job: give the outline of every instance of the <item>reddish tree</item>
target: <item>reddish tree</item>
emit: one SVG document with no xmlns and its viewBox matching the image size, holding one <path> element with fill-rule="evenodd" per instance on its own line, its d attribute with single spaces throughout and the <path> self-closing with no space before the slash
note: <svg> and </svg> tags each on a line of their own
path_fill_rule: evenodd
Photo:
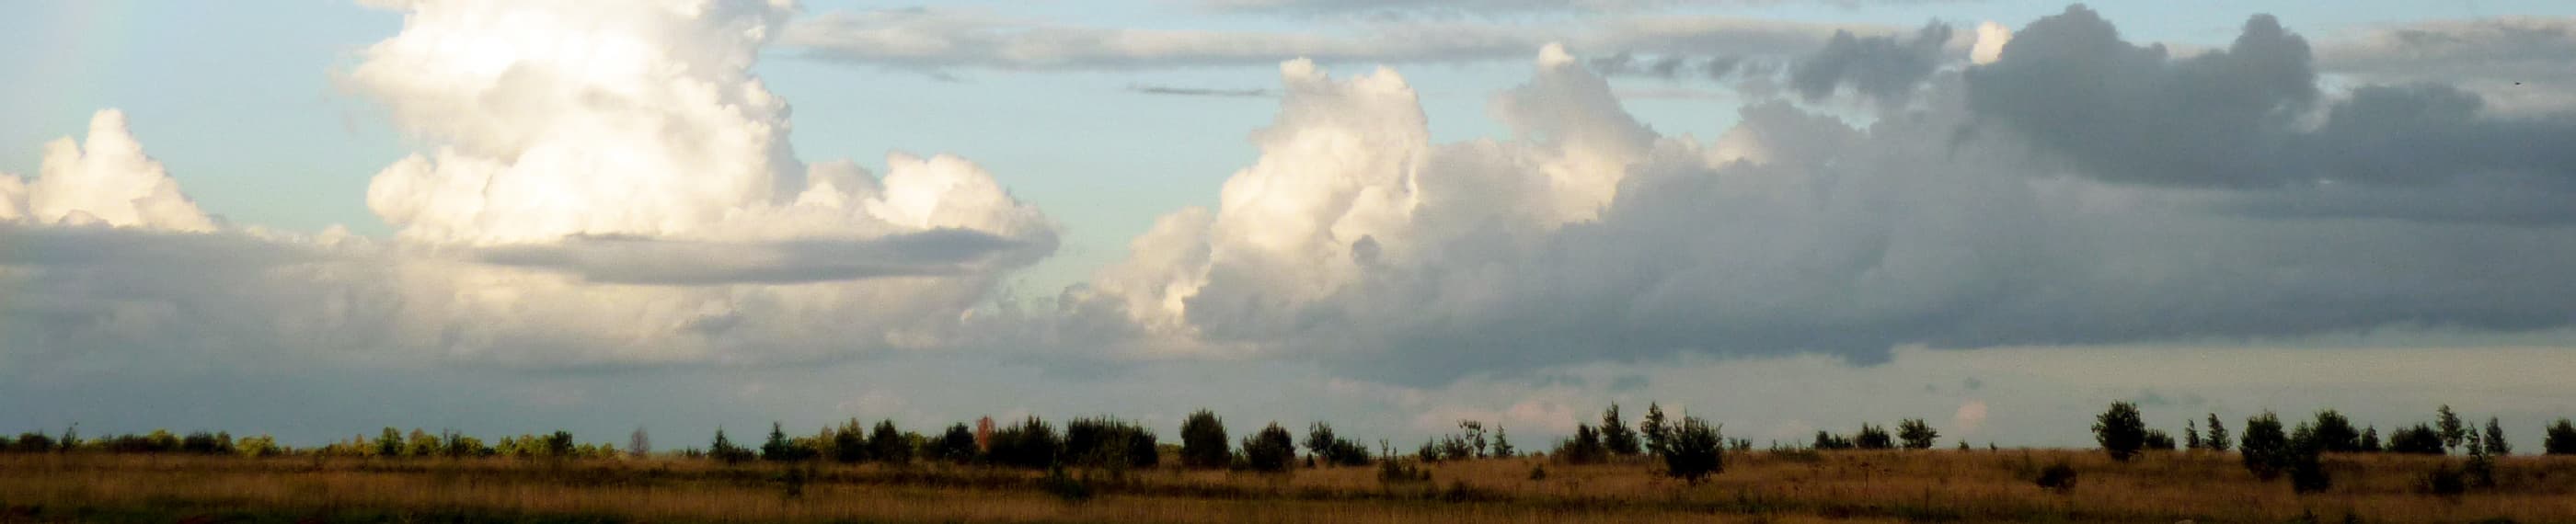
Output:
<svg viewBox="0 0 2576 524">
<path fill-rule="evenodd" d="M 989 451 L 992 437 L 995 430 L 995 424 L 989 416 L 979 418 L 977 423 L 975 435 L 976 446 L 980 450 Z"/>
</svg>

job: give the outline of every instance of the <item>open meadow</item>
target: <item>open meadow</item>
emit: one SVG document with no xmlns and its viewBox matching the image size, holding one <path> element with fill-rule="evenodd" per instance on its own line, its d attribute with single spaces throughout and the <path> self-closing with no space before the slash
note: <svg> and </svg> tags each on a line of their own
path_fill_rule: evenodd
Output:
<svg viewBox="0 0 2576 524">
<path fill-rule="evenodd" d="M 1738 522 L 2576 522 L 2576 456 L 2513 456 L 2497 460 L 2494 486 L 2445 496 L 2428 492 L 2425 476 L 2453 458 L 2386 454 L 2326 456 L 2322 461 L 2334 484 L 2320 493 L 2296 494 L 2284 480 L 2259 481 L 2230 452 L 2150 452 L 2123 464 L 2095 450 L 2004 450 L 1760 451 L 1729 453 L 1724 471 L 1695 484 L 1670 478 L 1645 460 L 1569 466 L 1538 458 L 1457 460 L 1428 464 L 1429 480 L 1388 480 L 1377 466 L 1297 467 L 1284 474 L 1184 469 L 1173 465 L 1124 471 L 1096 468 L 1057 472 L 941 464 L 723 463 L 679 458 L 593 460 L 199 456 L 74 453 L 0 456 L 0 521 L 15 522 L 725 522 Z M 2072 486 L 2050 490 L 2033 482 L 2048 465 L 2072 466 Z"/>
</svg>

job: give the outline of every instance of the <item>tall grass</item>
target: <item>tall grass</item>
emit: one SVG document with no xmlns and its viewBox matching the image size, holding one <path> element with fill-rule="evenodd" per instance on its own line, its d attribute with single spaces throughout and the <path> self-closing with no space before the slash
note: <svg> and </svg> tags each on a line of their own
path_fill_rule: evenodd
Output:
<svg viewBox="0 0 2576 524">
<path fill-rule="evenodd" d="M 1694 485 L 1664 477 L 1643 460 L 1591 465 L 1547 464 L 1543 480 L 1529 474 L 1539 459 L 1465 460 L 1428 464 L 1432 482 L 1386 482 L 1375 467 L 1297 469 L 1285 475 L 1156 467 L 1113 475 L 1073 473 L 1088 496 L 1078 501 L 1059 496 L 1065 478 L 1034 471 L 941 465 L 758 464 L 734 468 L 699 460 L 556 461 L 499 459 L 264 458 L 74 454 L 0 456 L 0 517 L 40 520 L 171 520 L 199 514 L 265 516 L 287 521 L 306 516 L 379 515 L 389 520 L 577 520 L 675 522 L 735 521 L 1140 522 L 1650 522 L 1874 520 L 1878 521 L 2277 522 L 2313 515 L 2333 522 L 2349 514 L 2367 522 L 2576 521 L 2576 457 L 2505 457 L 2496 464 L 2499 485 L 2449 497 L 2426 493 L 2422 476 L 2447 462 L 2441 456 L 2331 455 L 2324 461 L 2335 485 L 2323 493 L 2296 496 L 2284 481 L 2257 481 L 2229 454 L 2155 452 L 2128 463 L 2113 463 L 2098 452 L 2065 450 L 1917 451 L 1731 453 L 1725 472 Z M 2041 469 L 2062 462 L 2072 467 L 2081 481 L 2061 492 L 2034 483 Z"/>
</svg>

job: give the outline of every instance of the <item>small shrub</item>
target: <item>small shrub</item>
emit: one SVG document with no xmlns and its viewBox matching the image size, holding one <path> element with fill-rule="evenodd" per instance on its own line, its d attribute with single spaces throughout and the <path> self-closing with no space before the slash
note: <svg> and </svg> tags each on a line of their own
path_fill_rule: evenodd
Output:
<svg viewBox="0 0 2576 524">
<path fill-rule="evenodd" d="M 2466 492 L 2468 485 L 2465 473 L 2446 462 L 2419 478 L 2419 489 L 2426 494 L 2450 497 L 2460 495 Z"/>
<path fill-rule="evenodd" d="M 1527 478 L 1533 481 L 1542 481 L 1546 479 L 1548 475 L 1542 464 L 1534 464 Z"/>
<path fill-rule="evenodd" d="M 1903 419 L 1898 425 L 1897 435 L 1903 442 L 1903 446 L 1907 449 L 1929 449 L 1935 445 L 1940 434 L 1922 419 Z"/>
<path fill-rule="evenodd" d="M 1390 484 L 1406 484 L 1428 482 L 1432 479 L 1430 472 L 1426 468 L 1389 456 L 1380 461 L 1378 477 L 1381 483 Z"/>
<path fill-rule="evenodd" d="M 2077 472 L 2066 462 L 2060 461 L 2042 469 L 2034 481 L 2036 485 L 2042 488 L 2062 493 L 2070 492 L 2077 485 Z"/>
<path fill-rule="evenodd" d="M 1043 482 L 1043 487 L 1046 492 L 1069 504 L 1079 504 L 1088 501 L 1094 497 L 1094 491 L 1088 482 L 1071 476 L 1060 464 L 1049 468 L 1049 474 Z"/>
</svg>

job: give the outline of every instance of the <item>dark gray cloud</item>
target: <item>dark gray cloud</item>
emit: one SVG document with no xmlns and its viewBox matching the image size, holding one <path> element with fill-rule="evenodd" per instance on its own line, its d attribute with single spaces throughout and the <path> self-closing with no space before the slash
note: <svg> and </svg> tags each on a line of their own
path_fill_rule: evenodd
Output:
<svg viewBox="0 0 2576 524">
<path fill-rule="evenodd" d="M 1943 51 L 1953 32 L 1948 25 L 1935 22 L 1923 27 L 1910 38 L 1891 36 L 1860 37 L 1848 32 L 1839 32 L 1820 50 L 1797 61 L 1788 74 L 1790 85 L 1808 101 L 1822 100 L 1847 85 L 1857 92 L 1870 97 L 1889 107 L 1902 106 L 1922 82 L 1944 61 Z"/>
<path fill-rule="evenodd" d="M 1531 25 L 1472 21 L 1413 21 L 1363 24 L 1300 32 L 1249 32 L 1170 30 L 1078 25 L 1016 18 L 975 9 L 917 8 L 823 13 L 794 22 L 781 43 L 799 56 L 840 63 L 935 72 L 961 68 L 1020 70 L 1132 70 L 1208 67 L 1268 67 L 1299 57 L 1320 61 L 1398 64 L 1521 61 L 1546 44 L 1562 43 L 1576 50 L 1619 50 L 1650 54 L 1685 53 L 1736 56 L 1787 56 L 1812 49 L 1840 30 L 1869 35 L 1893 33 L 1895 29 L 1859 24 L 1832 25 L 1700 15 L 1603 17 L 1570 24 Z"/>
<path fill-rule="evenodd" d="M 1248 98 L 1262 98 L 1276 96 L 1276 93 L 1268 89 L 1258 88 L 1207 88 L 1170 86 L 1143 84 L 1128 84 L 1127 90 L 1134 93 L 1154 95 Z"/>
<path fill-rule="evenodd" d="M 960 229 L 937 229 L 862 240 L 799 240 L 772 242 L 719 242 L 613 237 L 580 237 L 554 243 L 483 248 L 479 260 L 497 265 L 543 269 L 576 275 L 592 282 L 659 285 L 790 284 L 907 276 L 958 275 L 979 271 L 1001 258 L 1033 258 L 1032 254 L 1018 253 L 1044 247 L 979 231 Z"/>
<path fill-rule="evenodd" d="M 2323 96 L 2306 39 L 2287 32 L 2270 16 L 2255 16 L 2228 49 L 2174 59 L 2161 46 L 2138 46 L 2119 40 L 2116 28 L 2081 6 L 2031 24 L 2006 47 L 1997 62 L 1967 71 L 1969 104 L 1978 114 L 2075 163 L 2083 174 L 2117 182 L 2165 186 L 2269 190 L 2259 194 L 2231 195 L 2229 206 L 2257 215 L 2290 216 L 2340 215 L 2498 222 L 2561 222 L 2576 217 L 2576 205 L 2563 204 L 2576 188 L 2576 153 L 2558 145 L 2576 139 L 2576 114 L 2489 115 L 2481 95 L 2446 84 L 2363 85 L 2340 97 Z"/>
</svg>

